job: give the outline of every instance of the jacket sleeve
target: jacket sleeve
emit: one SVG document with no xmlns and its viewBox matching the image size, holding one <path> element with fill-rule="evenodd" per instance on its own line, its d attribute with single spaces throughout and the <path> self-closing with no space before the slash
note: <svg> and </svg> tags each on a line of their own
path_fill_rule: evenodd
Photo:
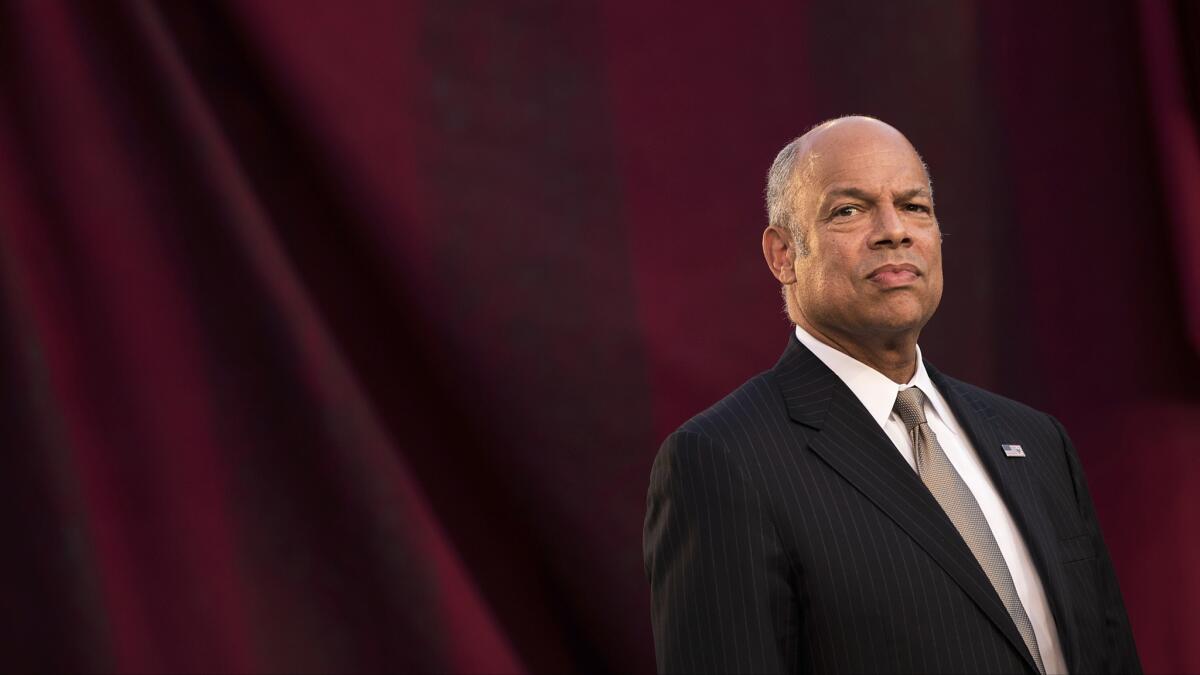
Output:
<svg viewBox="0 0 1200 675">
<path fill-rule="evenodd" d="M 1105 626 L 1105 644 L 1094 646 L 1104 650 L 1103 673 L 1117 673 L 1140 674 L 1142 670 L 1125 607 L 1111 559 L 1098 524 L 1084 473 L 1072 442 L 1060 423 L 1051 416 L 1053 423 L 1061 437 L 1071 475 L 1080 514 L 1097 548 L 1098 582 L 1098 601 L 1101 605 Z"/>
<path fill-rule="evenodd" d="M 659 672 L 739 672 L 774 673 L 793 670 L 798 636 L 797 615 L 788 581 L 789 565 L 764 501 L 728 452 L 700 434 L 678 431 L 665 441 L 652 468 L 643 538 L 644 561 L 651 588 L 651 616 Z"/>
</svg>

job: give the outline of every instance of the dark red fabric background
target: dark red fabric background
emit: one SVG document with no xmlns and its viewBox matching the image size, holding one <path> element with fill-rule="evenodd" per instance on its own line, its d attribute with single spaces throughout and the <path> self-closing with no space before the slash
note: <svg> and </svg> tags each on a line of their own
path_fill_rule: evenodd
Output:
<svg viewBox="0 0 1200 675">
<path fill-rule="evenodd" d="M 639 541 L 649 465 L 664 434 L 776 359 L 788 336 L 776 287 L 758 253 L 763 176 L 777 148 L 818 120 L 847 112 L 878 115 L 907 133 L 931 164 L 945 241 L 947 296 L 921 341 L 927 357 L 945 371 L 1044 409 L 1067 424 L 1086 466 L 1148 672 L 1200 672 L 1200 440 L 1200 10 L 1188 0 L 1009 2 L 817 0 L 788 3 L 324 1 L 190 2 L 22 0 L 0 4 L 0 454 L 1 650 L 6 667 L 114 671 L 649 671 L 654 665 Z"/>
</svg>

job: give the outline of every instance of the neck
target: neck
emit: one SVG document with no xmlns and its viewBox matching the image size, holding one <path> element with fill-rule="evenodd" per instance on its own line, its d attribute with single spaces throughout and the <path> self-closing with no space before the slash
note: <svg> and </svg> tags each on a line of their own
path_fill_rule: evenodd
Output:
<svg viewBox="0 0 1200 675">
<path fill-rule="evenodd" d="M 919 332 L 908 332 L 875 336 L 853 336 L 830 330 L 823 330 L 806 321 L 800 324 L 802 328 L 819 341 L 844 353 L 878 371 L 899 385 L 909 382 L 916 373 L 917 365 L 916 343 Z"/>
</svg>

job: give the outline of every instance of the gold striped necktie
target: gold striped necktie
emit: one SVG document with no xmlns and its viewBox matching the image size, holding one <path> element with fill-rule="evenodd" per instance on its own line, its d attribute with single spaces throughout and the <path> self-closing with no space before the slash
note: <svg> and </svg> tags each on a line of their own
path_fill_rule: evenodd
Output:
<svg viewBox="0 0 1200 675">
<path fill-rule="evenodd" d="M 928 424 L 924 412 L 925 395 L 916 386 L 899 391 L 893 410 L 902 418 L 912 440 L 915 453 L 917 472 L 923 482 L 941 506 L 970 549 L 1002 601 L 1030 652 L 1041 674 L 1046 674 L 1031 622 L 1021 603 L 1010 573 L 994 536 L 976 499 L 945 454 Z"/>
</svg>

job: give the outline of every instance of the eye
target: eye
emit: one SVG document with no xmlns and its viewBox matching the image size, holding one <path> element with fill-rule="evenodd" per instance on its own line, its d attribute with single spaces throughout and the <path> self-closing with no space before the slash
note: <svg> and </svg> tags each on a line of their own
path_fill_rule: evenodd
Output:
<svg viewBox="0 0 1200 675">
<path fill-rule="evenodd" d="M 917 213 L 923 213 L 927 214 L 931 212 L 931 209 L 929 207 L 922 204 L 912 203 L 908 203 L 903 206 L 906 211 Z"/>
<path fill-rule="evenodd" d="M 851 205 L 847 205 L 836 208 L 833 212 L 831 216 L 843 218 L 850 217 L 861 210 L 857 206 Z"/>
</svg>

